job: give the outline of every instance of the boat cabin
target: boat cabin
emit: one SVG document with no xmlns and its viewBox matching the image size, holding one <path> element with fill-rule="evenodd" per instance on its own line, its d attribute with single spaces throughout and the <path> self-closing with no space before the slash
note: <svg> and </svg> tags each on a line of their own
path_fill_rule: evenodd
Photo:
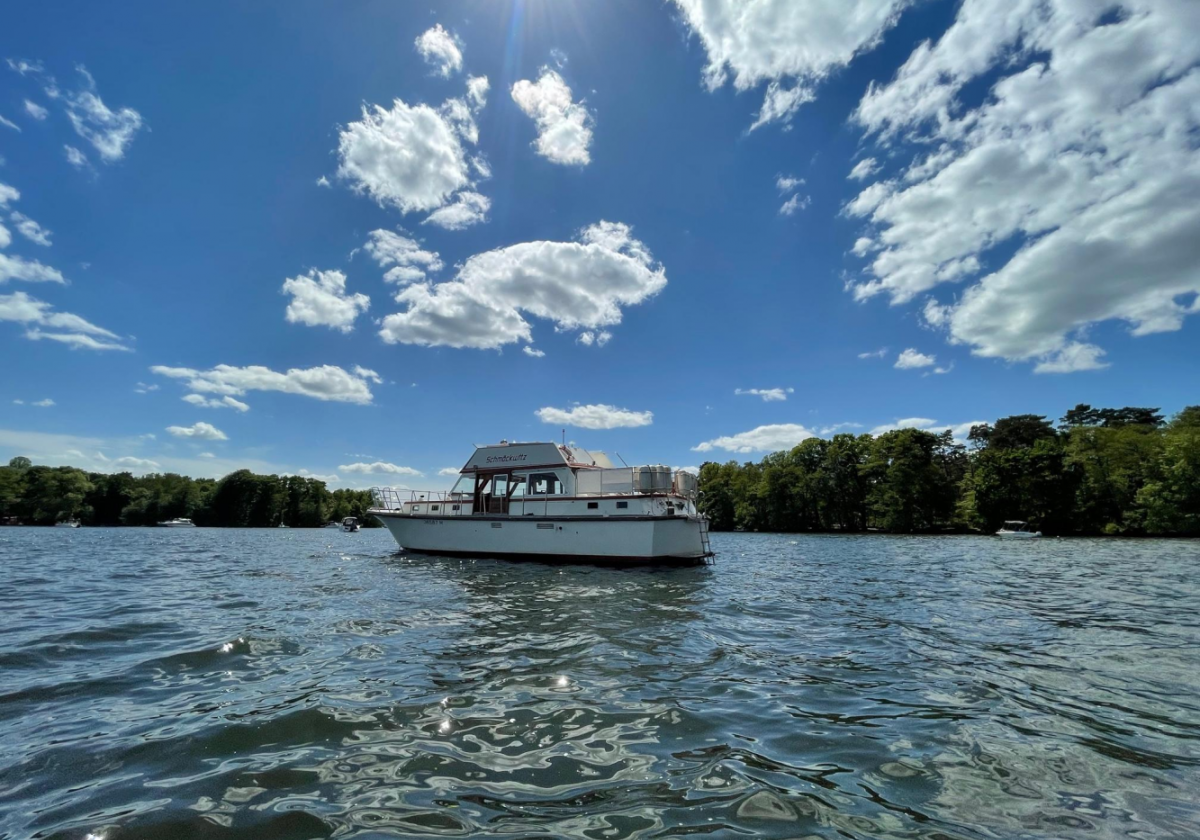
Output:
<svg viewBox="0 0 1200 840">
<path fill-rule="evenodd" d="M 495 445 L 480 446 L 462 468 L 458 479 L 450 491 L 400 491 L 390 488 L 372 488 L 375 508 L 414 516 L 431 517 L 465 516 L 482 517 L 668 515 L 695 516 L 696 476 L 661 465 L 616 468 L 604 453 L 549 442 L 511 443 L 504 441 Z"/>
</svg>

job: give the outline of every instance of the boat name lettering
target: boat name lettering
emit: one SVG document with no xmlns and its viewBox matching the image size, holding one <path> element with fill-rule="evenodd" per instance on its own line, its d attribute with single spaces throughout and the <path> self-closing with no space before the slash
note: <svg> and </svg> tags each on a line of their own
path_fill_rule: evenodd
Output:
<svg viewBox="0 0 1200 840">
<path fill-rule="evenodd" d="M 509 455 L 505 455 L 487 456 L 486 461 L 489 463 L 504 463 L 521 462 L 526 460 L 527 454 Z"/>
</svg>

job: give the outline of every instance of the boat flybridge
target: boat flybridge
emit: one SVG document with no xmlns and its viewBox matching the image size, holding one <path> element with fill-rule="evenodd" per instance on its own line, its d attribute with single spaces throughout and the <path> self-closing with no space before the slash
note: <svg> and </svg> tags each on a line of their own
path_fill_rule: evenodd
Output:
<svg viewBox="0 0 1200 840">
<path fill-rule="evenodd" d="M 451 491 L 419 491 L 372 488 L 373 505 L 369 513 L 381 521 L 405 551 L 456 557 L 487 557 L 569 562 L 632 563 L 701 563 L 711 557 L 707 520 L 697 512 L 697 476 L 663 466 L 615 467 L 603 453 L 548 442 L 502 443 L 477 447 Z"/>
</svg>

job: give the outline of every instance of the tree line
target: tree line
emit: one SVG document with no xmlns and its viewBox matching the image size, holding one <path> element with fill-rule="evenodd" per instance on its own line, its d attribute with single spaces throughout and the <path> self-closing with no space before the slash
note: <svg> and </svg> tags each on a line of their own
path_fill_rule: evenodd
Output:
<svg viewBox="0 0 1200 840">
<path fill-rule="evenodd" d="M 370 491 L 343 489 L 330 491 L 322 480 L 298 476 L 259 475 L 243 469 L 218 479 L 192 478 L 172 473 L 151 474 L 137 477 L 127 472 L 110 474 L 89 472 L 69 466 L 57 467 L 33 465 L 27 457 L 16 457 L 0 470 L 0 522 L 47 526 L 74 518 L 86 526 L 146 526 L 176 518 L 190 518 L 199 526 L 234 527 L 317 527 L 354 515 L 367 528 L 379 524 L 365 515 L 371 503 Z"/>
<path fill-rule="evenodd" d="M 758 462 L 705 463 L 700 470 L 701 507 L 714 530 L 859 532 L 869 530 L 903 533 L 994 531 L 1007 520 L 1025 520 L 1049 535 L 1145 535 L 1200 536 L 1200 406 L 1189 406 L 1168 421 L 1154 408 L 1097 409 L 1082 403 L 1064 414 L 1057 426 L 1042 415 L 1015 415 L 971 428 L 967 443 L 956 442 L 949 433 L 907 428 L 874 435 L 839 434 L 828 440 L 810 437 L 789 451 L 772 453 Z"/>
</svg>

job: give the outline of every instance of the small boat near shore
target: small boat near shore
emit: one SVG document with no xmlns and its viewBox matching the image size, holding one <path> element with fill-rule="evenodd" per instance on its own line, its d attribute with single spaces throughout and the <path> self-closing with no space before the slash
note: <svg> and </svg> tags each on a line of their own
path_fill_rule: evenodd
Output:
<svg viewBox="0 0 1200 840">
<path fill-rule="evenodd" d="M 356 517 L 345 517 L 341 523 L 341 527 L 344 532 L 356 532 L 360 530 L 360 523 Z"/>
<path fill-rule="evenodd" d="M 189 528 L 196 527 L 190 518 L 175 518 L 173 519 L 157 523 L 158 527 L 179 528 Z"/>
<path fill-rule="evenodd" d="M 59 528 L 81 528 L 81 522 L 77 519 L 71 518 L 71 519 L 60 521 L 55 523 L 54 527 Z"/>
<path fill-rule="evenodd" d="M 1007 538 L 1022 539 L 1037 538 L 1042 536 L 1041 532 L 1035 529 L 1025 521 L 1013 520 L 1004 523 L 1002 528 L 996 532 L 996 536 Z"/>
<path fill-rule="evenodd" d="M 409 552 L 445 556 L 644 565 L 702 563 L 712 556 L 708 538 L 708 521 L 697 511 L 697 476 L 661 465 L 615 467 L 603 453 L 548 442 L 502 443 L 478 447 L 460 472 L 460 477 L 451 491 L 418 491 L 372 488 L 373 506 L 368 512 L 388 528 L 400 547 Z"/>
</svg>

